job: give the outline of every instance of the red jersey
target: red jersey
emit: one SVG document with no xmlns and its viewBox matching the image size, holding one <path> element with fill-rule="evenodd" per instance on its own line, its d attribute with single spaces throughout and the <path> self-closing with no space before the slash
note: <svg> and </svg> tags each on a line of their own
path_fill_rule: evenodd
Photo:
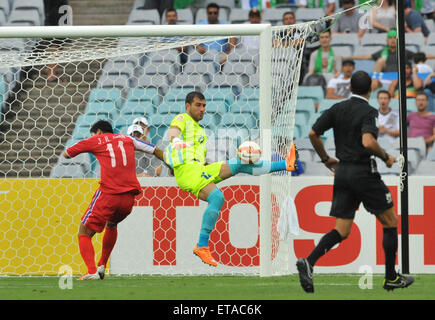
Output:
<svg viewBox="0 0 435 320">
<path fill-rule="evenodd" d="M 132 137 L 121 134 L 106 133 L 98 135 L 94 135 L 87 139 L 78 142 L 71 147 L 67 148 L 66 152 L 70 157 L 74 157 L 80 153 L 87 152 L 94 154 L 100 164 L 101 170 L 100 190 L 105 193 L 114 194 L 118 194 L 131 191 L 140 193 L 141 188 L 136 176 L 135 150 L 137 150 L 153 154 L 155 149 L 155 145 L 149 143 Z"/>
</svg>

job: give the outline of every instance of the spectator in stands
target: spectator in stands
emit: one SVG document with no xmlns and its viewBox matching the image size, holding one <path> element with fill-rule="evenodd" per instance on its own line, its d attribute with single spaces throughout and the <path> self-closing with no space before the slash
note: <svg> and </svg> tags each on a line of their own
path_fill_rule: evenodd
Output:
<svg viewBox="0 0 435 320">
<path fill-rule="evenodd" d="M 377 94 L 377 99 L 379 106 L 379 114 L 378 118 L 379 126 L 379 138 L 385 138 L 389 143 L 393 143 L 396 140 L 400 133 L 400 120 L 398 111 L 394 110 L 390 107 L 391 97 L 390 93 L 386 90 L 380 90 Z"/>
<path fill-rule="evenodd" d="M 344 60 L 342 63 L 342 74 L 337 77 L 330 80 L 327 87 L 326 95 L 326 99 L 345 99 L 349 98 L 351 94 L 350 87 L 350 80 L 355 69 L 355 62 L 352 60 Z"/>
<path fill-rule="evenodd" d="M 428 37 L 430 32 L 425 23 L 423 18 L 420 13 L 410 7 L 405 3 L 404 7 L 405 7 L 404 11 L 405 21 L 405 28 L 406 32 L 411 33 L 416 33 L 421 32 L 426 39 Z"/>
<path fill-rule="evenodd" d="M 379 32 L 387 32 L 392 29 L 396 28 L 396 13 L 395 0 L 378 0 L 377 6 L 373 6 L 371 10 L 371 23 L 374 28 Z"/>
<path fill-rule="evenodd" d="M 407 120 L 409 128 L 408 137 L 417 137 L 421 136 L 424 137 L 426 145 L 426 151 L 428 152 L 433 146 L 435 139 L 435 115 L 431 112 L 427 110 L 428 103 L 428 99 L 426 93 L 418 93 L 416 99 L 417 112 L 413 112 L 409 114 Z"/>
<path fill-rule="evenodd" d="M 61 8 L 69 5 L 68 0 L 44 0 L 45 22 L 45 26 L 57 26 L 67 24 L 72 24 L 72 17 L 67 17 L 68 21 L 62 21 L 63 16 Z M 61 48 L 63 42 L 65 42 L 61 39 L 51 38 L 53 39 L 43 39 L 40 43 L 40 47 L 49 47 L 51 51 L 55 51 Z M 58 80 L 57 75 L 57 71 L 58 67 L 57 64 L 51 64 L 46 66 L 45 71 L 47 78 L 47 82 L 53 82 Z"/>
<path fill-rule="evenodd" d="M 371 59 L 376 61 L 373 71 L 374 73 L 387 72 L 398 72 L 397 53 L 397 41 L 396 43 L 397 32 L 395 29 L 391 29 L 387 34 L 387 45 L 385 48 L 378 51 L 370 55 L 358 55 L 347 57 L 347 59 L 358 60 L 356 59 L 365 60 L 371 60 Z M 377 79 L 372 79 L 372 90 L 374 90 L 381 86 L 381 82 Z M 414 53 L 410 51 L 405 49 L 405 56 L 406 61 L 411 60 L 413 57 Z"/>
<path fill-rule="evenodd" d="M 235 46 L 237 41 L 237 37 L 230 37 L 232 38 L 213 41 L 211 41 L 197 45 L 196 48 L 199 53 L 204 54 L 205 52 L 214 50 L 220 54 L 219 61 L 221 65 L 225 63 L 227 59 L 227 56 Z M 228 22 L 219 19 L 219 11 L 220 7 L 215 3 L 208 4 L 206 9 L 207 15 L 207 19 L 198 22 L 197 24 L 227 24 Z"/>
<path fill-rule="evenodd" d="M 365 29 L 360 28 L 360 20 L 363 16 L 363 14 L 354 9 L 347 11 L 343 14 L 339 15 L 339 16 L 335 22 L 332 27 L 332 33 L 356 33 L 360 39 L 361 39 L 365 32 Z M 355 5 L 355 0 L 343 0 L 342 5 L 342 9 L 345 10 L 352 9 Z"/>
<path fill-rule="evenodd" d="M 309 74 L 324 74 L 326 73 L 331 74 L 335 77 L 339 75 L 341 71 L 342 57 L 338 53 L 334 51 L 330 45 L 331 39 L 331 32 L 328 30 L 319 33 L 319 38 L 320 48 L 319 48 L 311 53 L 309 63 Z"/>
<path fill-rule="evenodd" d="M 424 87 L 424 94 L 425 92 L 428 98 L 428 110 L 432 112 L 434 112 L 435 110 L 435 82 L 431 80 L 434 78 L 435 78 L 435 72 L 434 72 L 427 76 L 426 80 L 425 78 Z"/>
<path fill-rule="evenodd" d="M 423 89 L 423 79 L 419 78 L 417 72 L 417 68 L 413 68 L 411 62 L 407 61 L 405 66 L 406 88 L 406 98 L 416 98 L 417 92 Z M 395 98 L 399 98 L 398 83 L 399 79 L 394 79 L 391 83 L 388 90 L 391 96 Z"/>
<path fill-rule="evenodd" d="M 145 177 L 160 176 L 162 169 L 161 163 L 158 162 L 153 159 L 155 157 L 151 157 L 147 154 L 143 153 L 136 153 L 136 172 L 137 176 L 141 177 Z M 127 134 L 136 138 L 144 141 L 148 141 L 148 137 L 150 130 L 147 119 L 144 117 L 139 117 L 133 120 L 133 124 L 129 126 L 127 130 Z"/>
<path fill-rule="evenodd" d="M 324 8 L 326 3 L 327 4 L 327 8 L 325 10 L 325 16 L 328 16 L 334 14 L 336 7 L 336 1 L 334 0 L 299 0 L 299 7 L 302 8 Z"/>
<path fill-rule="evenodd" d="M 145 0 L 145 3 L 143 7 L 141 7 L 141 9 L 145 9 L 147 10 L 152 9 L 156 9 L 160 12 L 159 13 L 161 17 L 163 13 L 165 9 L 166 9 L 174 7 L 174 0 Z"/>
<path fill-rule="evenodd" d="M 168 8 L 165 12 L 165 19 L 167 24 L 170 25 L 176 25 L 178 22 L 178 16 L 177 11 L 173 8 Z M 183 47 L 177 47 L 176 49 L 180 54 L 179 56 L 180 60 L 180 64 L 183 65 L 187 62 L 188 56 L 189 55 L 187 55 L 189 47 L 187 46 Z"/>
<path fill-rule="evenodd" d="M 257 36 L 242 36 L 240 39 L 240 46 L 246 49 L 253 50 L 258 50 L 259 48 L 259 37 Z M 257 9 L 255 8 L 250 10 L 248 16 L 248 21 L 245 23 L 252 24 L 257 24 L 261 23 L 261 12 Z"/>
<path fill-rule="evenodd" d="M 292 29 L 288 30 L 284 30 L 278 33 L 278 35 L 273 41 L 273 47 L 287 47 L 292 44 L 294 48 L 298 48 L 304 45 L 304 40 L 301 38 L 299 29 Z M 286 26 L 287 25 L 294 25 L 296 22 L 296 18 L 294 12 L 288 11 L 283 13 L 282 20 L 282 25 Z"/>
<path fill-rule="evenodd" d="M 423 52 L 419 52 L 414 54 L 413 59 L 418 73 L 433 73 L 433 71 L 432 67 L 427 64 L 426 63 L 427 57 L 426 59 L 426 54 Z"/>
</svg>

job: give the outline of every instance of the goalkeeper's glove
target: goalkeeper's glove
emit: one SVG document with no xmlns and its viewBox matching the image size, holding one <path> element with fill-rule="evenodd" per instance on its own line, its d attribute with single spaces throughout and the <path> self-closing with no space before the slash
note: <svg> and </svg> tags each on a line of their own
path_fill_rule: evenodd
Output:
<svg viewBox="0 0 435 320">
<path fill-rule="evenodd" d="M 172 148 L 177 150 L 182 149 L 189 147 L 193 145 L 192 143 L 188 143 L 184 141 L 177 137 L 176 137 L 172 139 Z"/>
</svg>

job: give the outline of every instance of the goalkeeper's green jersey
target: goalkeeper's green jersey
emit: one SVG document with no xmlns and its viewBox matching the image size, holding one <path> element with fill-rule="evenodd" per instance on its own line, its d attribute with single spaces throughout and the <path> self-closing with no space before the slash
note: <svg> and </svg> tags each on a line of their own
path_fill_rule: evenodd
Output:
<svg viewBox="0 0 435 320">
<path fill-rule="evenodd" d="M 205 131 L 191 116 L 186 113 L 178 114 L 171 122 L 170 126 L 179 128 L 181 132 L 179 137 L 188 144 L 192 145 L 178 150 L 172 148 L 172 143 L 170 143 L 166 149 L 165 159 L 167 164 L 174 168 L 180 165 L 197 162 L 201 164 L 205 164 L 206 151 L 206 143 L 207 139 Z"/>
</svg>

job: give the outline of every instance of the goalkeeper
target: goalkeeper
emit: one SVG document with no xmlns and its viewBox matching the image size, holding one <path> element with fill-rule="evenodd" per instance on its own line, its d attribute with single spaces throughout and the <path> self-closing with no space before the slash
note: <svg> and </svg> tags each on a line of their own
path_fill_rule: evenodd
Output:
<svg viewBox="0 0 435 320">
<path fill-rule="evenodd" d="M 216 184 L 239 173 L 245 173 L 253 175 L 260 175 L 278 171 L 296 171 L 297 151 L 293 144 L 285 160 L 272 162 L 268 161 L 260 161 L 254 164 L 244 164 L 238 158 L 206 164 L 206 144 L 207 138 L 204 130 L 199 123 L 203 118 L 206 108 L 206 100 L 201 92 L 190 92 L 185 99 L 186 112 L 175 116 L 170 125 L 168 132 L 169 144 L 165 153 L 165 161 L 173 169 L 177 184 L 182 189 L 193 194 L 198 198 L 209 203 L 203 215 L 198 242 L 192 252 L 204 262 L 211 266 L 217 266 L 217 262 L 212 257 L 209 248 L 209 236 L 215 225 L 224 202 L 224 195 L 216 186 Z"/>
</svg>

